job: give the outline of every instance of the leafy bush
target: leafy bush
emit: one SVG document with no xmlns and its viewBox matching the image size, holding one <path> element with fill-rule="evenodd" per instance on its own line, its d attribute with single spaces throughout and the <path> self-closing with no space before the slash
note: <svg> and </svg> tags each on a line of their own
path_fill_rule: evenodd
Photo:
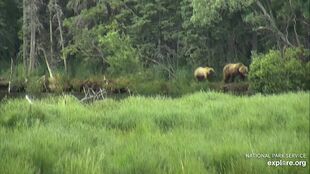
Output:
<svg viewBox="0 0 310 174">
<path fill-rule="evenodd" d="M 42 91 L 43 91 L 44 84 L 43 86 L 44 81 L 41 80 L 40 77 L 36 76 L 29 76 L 31 77 L 27 78 L 27 83 L 25 83 L 26 92 L 33 93 L 38 93 Z"/>
<path fill-rule="evenodd" d="M 289 48 L 284 52 L 284 56 L 282 58 L 280 51 L 272 50 L 268 53 L 264 55 L 254 55 L 252 63 L 250 66 L 250 73 L 249 77 L 251 82 L 251 88 L 256 91 L 266 93 L 281 92 L 295 90 L 302 90 L 309 89 L 309 86 L 306 85 L 309 84 L 309 63 L 303 63 L 303 57 L 309 56 L 309 50 L 305 50 L 301 48 Z"/>
<path fill-rule="evenodd" d="M 107 56 L 106 60 L 109 65 L 108 71 L 113 74 L 124 74 L 136 72 L 139 68 L 140 64 L 139 63 L 139 58 L 138 53 L 135 48 L 132 47 L 130 38 L 127 36 L 123 36 L 121 35 L 117 32 L 109 32 L 108 34 L 100 38 L 100 42 L 106 52 Z"/>
</svg>

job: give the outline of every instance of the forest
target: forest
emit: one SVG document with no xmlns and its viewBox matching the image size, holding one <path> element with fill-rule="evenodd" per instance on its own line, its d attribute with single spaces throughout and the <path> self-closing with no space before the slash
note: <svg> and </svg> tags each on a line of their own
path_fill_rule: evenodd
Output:
<svg viewBox="0 0 310 174">
<path fill-rule="evenodd" d="M 104 173 L 119 174 L 206 174 L 263 174 L 307 174 L 309 170 L 310 120 L 310 0 L 100 0 L 0 0 L 0 174 L 98 174 Z"/>
<path fill-rule="evenodd" d="M 250 68 L 248 82 L 241 90 L 251 89 L 255 92 L 270 93 L 309 89 L 309 41 L 309 0 L 291 0 L 279 1 L 262 0 L 258 1 L 250 0 L 243 1 L 239 0 L 209 2 L 205 0 L 143 0 L 48 0 L 2 0 L 0 4 L 0 77 L 2 81 L 2 89 L 6 82 L 11 82 L 13 91 L 41 92 L 46 91 L 58 92 L 69 91 L 78 91 L 84 86 L 100 86 L 112 92 L 125 88 L 139 94 L 151 94 L 180 95 L 202 89 L 224 90 L 218 82 L 222 82 L 223 67 L 229 63 L 242 63 Z M 216 80 L 210 83 L 197 84 L 193 75 L 194 69 L 200 66 L 213 67 L 216 73 Z"/>
</svg>

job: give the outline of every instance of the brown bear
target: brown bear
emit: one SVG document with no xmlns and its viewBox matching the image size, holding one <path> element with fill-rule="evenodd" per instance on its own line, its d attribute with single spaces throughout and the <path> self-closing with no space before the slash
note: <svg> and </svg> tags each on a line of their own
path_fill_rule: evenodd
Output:
<svg viewBox="0 0 310 174">
<path fill-rule="evenodd" d="M 195 78 L 199 81 L 202 81 L 206 79 L 210 80 L 215 76 L 215 72 L 213 68 L 209 67 L 199 67 L 195 70 L 194 74 Z"/>
<path fill-rule="evenodd" d="M 244 80 L 248 73 L 248 69 L 244 64 L 240 63 L 232 63 L 225 65 L 225 67 L 223 69 L 223 75 L 224 81 L 225 83 L 232 82 L 234 81 L 235 77 L 239 76 L 242 80 Z"/>
</svg>

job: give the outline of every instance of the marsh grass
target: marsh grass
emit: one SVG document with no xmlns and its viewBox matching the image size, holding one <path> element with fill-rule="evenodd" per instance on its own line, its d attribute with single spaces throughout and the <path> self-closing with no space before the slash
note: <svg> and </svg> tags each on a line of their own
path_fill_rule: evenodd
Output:
<svg viewBox="0 0 310 174">
<path fill-rule="evenodd" d="M 234 174 L 251 173 L 255 174 L 292 173 L 308 173 L 309 165 L 305 167 L 273 167 L 267 166 L 268 159 L 246 158 L 244 154 L 253 152 L 260 153 L 306 153 L 308 159 L 292 159 L 309 161 L 309 93 L 302 92 L 268 96 L 258 95 L 249 97 L 245 96 L 236 96 L 212 92 L 200 92 L 181 97 L 182 98 L 150 97 L 136 96 L 117 101 L 109 99 L 89 104 L 82 104 L 75 98 L 70 96 L 52 97 L 34 101 L 34 105 L 30 105 L 23 99 L 7 100 L 0 103 L 0 171 L 4 174 L 31 174 L 35 173 L 50 174 L 54 173 L 75 174 L 87 174 L 110 173 L 120 174 L 127 173 L 137 174 L 188 173 L 223 173 Z"/>
</svg>

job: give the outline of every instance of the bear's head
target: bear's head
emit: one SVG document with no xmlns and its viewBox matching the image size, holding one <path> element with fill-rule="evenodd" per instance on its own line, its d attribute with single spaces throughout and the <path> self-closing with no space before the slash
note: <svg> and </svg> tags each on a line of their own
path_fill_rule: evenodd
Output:
<svg viewBox="0 0 310 174">
<path fill-rule="evenodd" d="M 208 81 L 209 80 L 214 80 L 216 75 L 216 74 L 213 68 L 207 67 L 204 68 L 208 71 L 205 71 L 208 73 L 206 73 Z"/>
<path fill-rule="evenodd" d="M 240 74 L 244 77 L 246 77 L 248 74 L 248 68 L 244 65 L 242 64 L 239 68 L 238 70 Z"/>
</svg>

